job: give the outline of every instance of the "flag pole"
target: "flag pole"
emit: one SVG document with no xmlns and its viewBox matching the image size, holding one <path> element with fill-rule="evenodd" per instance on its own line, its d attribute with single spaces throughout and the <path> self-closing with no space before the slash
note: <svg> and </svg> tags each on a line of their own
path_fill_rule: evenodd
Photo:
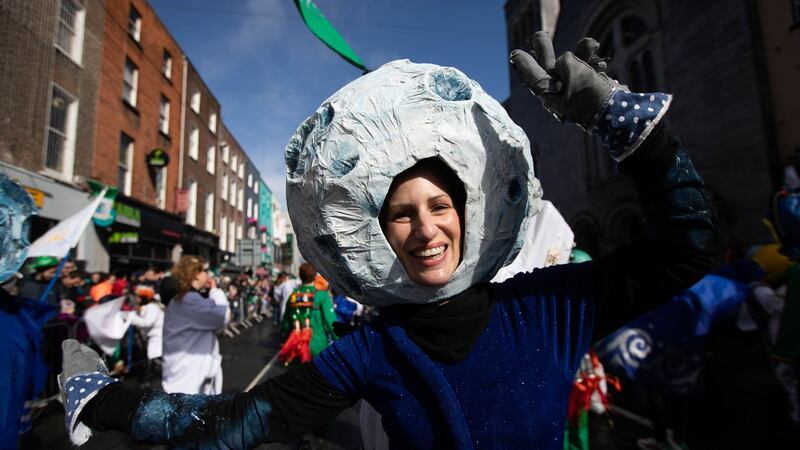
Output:
<svg viewBox="0 0 800 450">
<path fill-rule="evenodd" d="M 68 259 L 72 249 L 70 248 L 65 256 L 61 260 L 56 270 L 55 274 L 42 294 L 39 299 L 39 303 L 44 303 L 46 298 L 52 290 L 56 282 L 59 278 L 61 272 L 65 264 Z"/>
</svg>

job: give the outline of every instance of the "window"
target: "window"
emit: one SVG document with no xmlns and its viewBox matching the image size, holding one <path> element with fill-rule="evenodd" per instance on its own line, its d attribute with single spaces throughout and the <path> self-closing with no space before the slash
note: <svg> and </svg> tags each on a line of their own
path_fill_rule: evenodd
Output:
<svg viewBox="0 0 800 450">
<path fill-rule="evenodd" d="M 56 171 L 70 181 L 73 170 L 77 116 L 78 103 L 70 94 L 53 84 L 50 105 L 47 132 L 47 140 L 45 152 L 45 164 L 46 168 Z"/>
<path fill-rule="evenodd" d="M 247 200 L 247 217 L 249 218 L 253 217 L 253 207 L 252 198 L 248 197 Z"/>
<path fill-rule="evenodd" d="M 259 205 L 256 203 L 254 203 L 253 212 L 253 217 L 257 219 L 260 217 L 258 215 L 259 211 Z"/>
<path fill-rule="evenodd" d="M 233 155 L 232 160 L 231 169 L 235 172 L 237 169 L 238 161 L 238 157 L 237 155 Z"/>
<path fill-rule="evenodd" d="M 212 133 L 216 133 L 217 129 L 217 116 L 216 112 L 211 112 L 209 116 L 208 128 Z"/>
<path fill-rule="evenodd" d="M 155 176 L 156 202 L 157 207 L 162 209 L 166 209 L 166 186 L 167 172 L 166 168 L 162 167 L 155 170 Z"/>
<path fill-rule="evenodd" d="M 205 230 L 210 232 L 214 231 L 214 196 L 213 192 L 209 192 L 206 196 L 205 203 L 205 217 L 204 226 Z"/>
<path fill-rule="evenodd" d="M 243 239 L 243 228 L 242 224 L 238 224 L 237 227 L 236 232 L 236 236 L 237 240 L 239 240 Z"/>
<path fill-rule="evenodd" d="M 197 182 L 193 180 L 189 180 L 189 203 L 186 216 L 186 223 L 190 225 L 196 225 L 197 199 Z"/>
<path fill-rule="evenodd" d="M 221 191 L 221 200 L 227 201 L 228 197 L 228 176 L 227 174 L 223 174 L 222 180 Z"/>
<path fill-rule="evenodd" d="M 188 153 L 189 157 L 197 161 L 199 156 L 199 131 L 196 126 L 192 125 L 189 136 L 188 147 Z"/>
<path fill-rule="evenodd" d="M 62 0 L 59 10 L 58 23 L 58 27 L 56 35 L 56 47 L 62 51 L 79 65 L 82 59 L 83 39 L 85 16 L 85 10 L 76 0 Z"/>
<path fill-rule="evenodd" d="M 238 188 L 237 204 L 237 208 L 238 210 L 243 212 L 244 210 L 244 189 L 241 187 Z"/>
<path fill-rule="evenodd" d="M 236 187 L 236 183 L 232 180 L 230 186 L 229 202 L 231 206 L 235 207 L 236 205 L 236 191 L 237 193 Z"/>
<path fill-rule="evenodd" d="M 141 16 L 134 6 L 132 4 L 131 6 L 129 14 L 128 33 L 136 42 L 140 42 L 141 34 Z"/>
<path fill-rule="evenodd" d="M 253 182 L 252 184 L 253 180 L 252 173 L 249 173 L 247 177 L 247 184 L 248 188 L 252 188 Z"/>
<path fill-rule="evenodd" d="M 222 157 L 222 162 L 226 164 L 229 162 L 230 150 L 229 146 L 227 144 L 223 144 L 221 145 Z"/>
<path fill-rule="evenodd" d="M 259 183 L 260 182 L 256 181 L 253 187 L 254 193 L 258 194 L 259 190 Z"/>
<path fill-rule="evenodd" d="M 170 52 L 164 49 L 162 60 L 162 73 L 167 79 L 171 79 L 172 65 L 172 58 Z"/>
<path fill-rule="evenodd" d="M 207 151 L 207 157 L 206 166 L 207 172 L 213 175 L 215 172 L 215 165 L 216 161 L 215 158 L 216 150 L 216 146 L 212 145 L 209 145 Z"/>
<path fill-rule="evenodd" d="M 120 137 L 118 168 L 118 178 L 117 185 L 118 191 L 127 196 L 131 196 L 132 176 L 132 167 L 134 148 L 134 140 L 123 132 Z"/>
<path fill-rule="evenodd" d="M 159 116 L 159 131 L 164 134 L 169 136 L 169 123 L 170 103 L 168 99 L 162 95 L 160 99 Z"/>
<path fill-rule="evenodd" d="M 219 225 L 219 242 L 220 250 L 225 251 L 227 250 L 227 243 L 228 245 L 227 238 L 227 218 L 224 214 L 220 216 Z"/>
<path fill-rule="evenodd" d="M 190 106 L 193 111 L 197 114 L 199 114 L 200 113 L 201 95 L 199 91 L 195 89 L 192 93 L 190 100 Z"/>
<path fill-rule="evenodd" d="M 233 218 L 230 218 L 228 226 L 229 226 L 228 235 L 228 252 L 235 252 L 236 226 Z"/>
<path fill-rule="evenodd" d="M 240 179 L 244 179 L 244 161 L 242 161 L 239 163 L 238 170 L 238 176 Z"/>
<path fill-rule="evenodd" d="M 125 102 L 134 107 L 136 106 L 137 97 L 138 75 L 138 68 L 130 59 L 126 58 L 124 69 L 123 98 Z"/>
</svg>

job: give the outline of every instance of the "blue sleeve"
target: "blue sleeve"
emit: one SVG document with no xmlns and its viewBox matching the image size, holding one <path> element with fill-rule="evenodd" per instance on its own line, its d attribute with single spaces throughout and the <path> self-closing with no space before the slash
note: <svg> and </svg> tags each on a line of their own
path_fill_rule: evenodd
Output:
<svg viewBox="0 0 800 450">
<path fill-rule="evenodd" d="M 312 362 L 327 380 L 341 391 L 349 395 L 359 397 L 368 379 L 368 374 L 370 351 L 370 341 L 376 337 L 375 332 L 369 325 L 365 325 L 341 337 L 319 354 Z"/>
</svg>

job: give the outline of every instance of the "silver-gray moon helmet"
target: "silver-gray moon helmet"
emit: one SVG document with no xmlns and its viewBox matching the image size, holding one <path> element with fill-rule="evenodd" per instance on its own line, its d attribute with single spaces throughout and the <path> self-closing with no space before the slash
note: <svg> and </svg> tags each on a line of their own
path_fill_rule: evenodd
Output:
<svg viewBox="0 0 800 450">
<path fill-rule="evenodd" d="M 538 211 L 541 194 L 540 183 L 535 177 L 529 142 L 523 130 L 512 121 L 499 103 L 488 95 L 478 84 L 454 68 L 399 60 L 388 63 L 348 84 L 324 102 L 315 113 L 298 127 L 285 149 L 288 210 L 302 255 L 331 283 L 334 289 L 367 304 L 379 306 L 401 303 L 429 303 L 458 294 L 478 282 L 487 281 L 519 252 L 527 222 Z M 463 183 L 466 193 L 462 261 L 448 283 L 440 286 L 422 286 L 410 280 L 383 233 L 379 221 L 379 214 L 394 177 L 425 158 L 440 158 Z"/>
</svg>

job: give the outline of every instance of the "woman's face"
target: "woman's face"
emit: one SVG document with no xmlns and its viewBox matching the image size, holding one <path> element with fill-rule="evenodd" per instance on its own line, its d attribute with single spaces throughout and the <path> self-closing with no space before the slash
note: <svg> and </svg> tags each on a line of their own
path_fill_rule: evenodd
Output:
<svg viewBox="0 0 800 450">
<path fill-rule="evenodd" d="M 432 171 L 422 170 L 397 180 L 388 199 L 384 217 L 384 231 L 388 241 L 411 280 L 421 285 L 438 286 L 447 283 L 460 263 L 462 234 L 459 213 L 450 195 L 443 189 L 445 185 Z"/>
<path fill-rule="evenodd" d="M 195 277 L 194 282 L 195 280 L 195 288 L 197 289 L 201 289 L 207 285 L 208 281 L 208 272 L 205 270 L 201 270 Z"/>
</svg>

